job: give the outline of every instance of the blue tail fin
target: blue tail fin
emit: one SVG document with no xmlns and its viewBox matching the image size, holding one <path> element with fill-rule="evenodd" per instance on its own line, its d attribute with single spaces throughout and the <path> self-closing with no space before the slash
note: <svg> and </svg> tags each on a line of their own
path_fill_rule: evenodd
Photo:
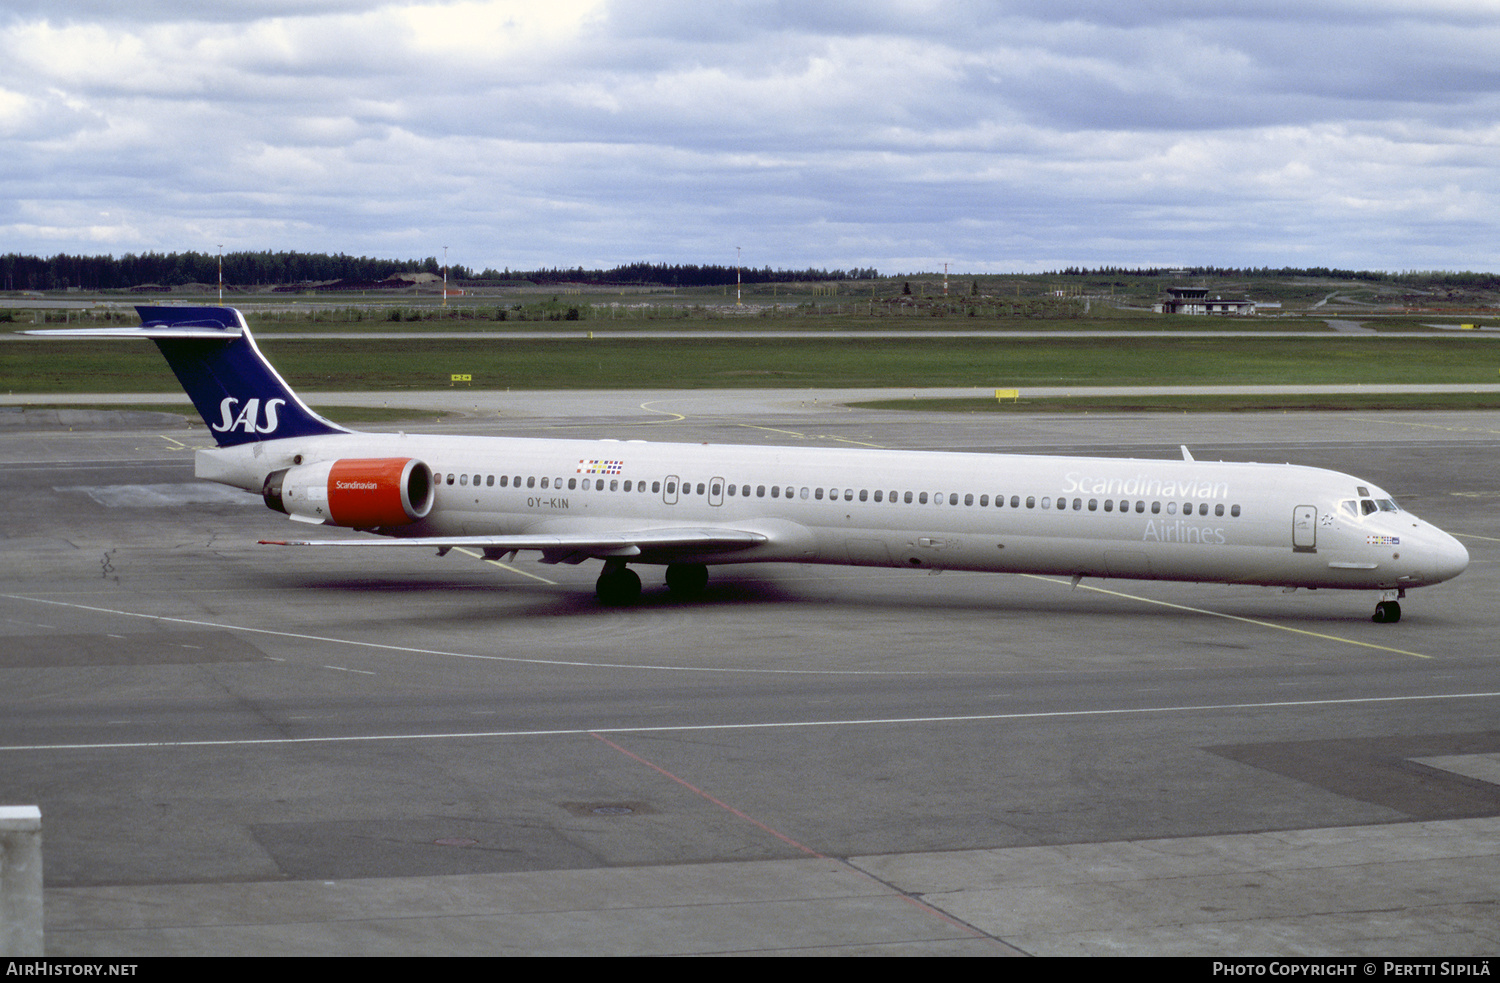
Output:
<svg viewBox="0 0 1500 983">
<path fill-rule="evenodd" d="M 231 446 L 267 440 L 351 432 L 317 415 L 301 401 L 259 351 L 239 310 L 225 307 L 140 307 L 136 308 L 143 322 L 140 328 L 109 328 L 32 332 L 76 337 L 149 338 L 155 342 L 220 446 Z"/>
<path fill-rule="evenodd" d="M 148 331 L 221 447 L 265 440 L 349 432 L 317 415 L 301 401 L 259 351 L 239 310 L 221 307 L 189 308 L 138 306 L 144 331 Z"/>
</svg>

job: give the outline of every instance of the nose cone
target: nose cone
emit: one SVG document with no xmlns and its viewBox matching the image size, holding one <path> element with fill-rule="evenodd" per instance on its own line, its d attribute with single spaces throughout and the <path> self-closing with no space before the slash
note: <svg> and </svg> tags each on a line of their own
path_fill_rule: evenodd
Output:
<svg viewBox="0 0 1500 983">
<path fill-rule="evenodd" d="M 1452 536 L 1434 529 L 1437 535 L 1433 551 L 1433 561 L 1431 565 L 1431 582 L 1440 582 L 1454 578 L 1465 570 L 1469 562 L 1469 554 L 1465 546 Z"/>
<path fill-rule="evenodd" d="M 1408 586 L 1430 585 L 1452 579 L 1464 571 L 1469 563 L 1469 553 L 1465 546 L 1452 536 L 1429 524 L 1422 522 L 1404 536 L 1402 561 L 1405 565 L 1402 580 Z"/>
</svg>

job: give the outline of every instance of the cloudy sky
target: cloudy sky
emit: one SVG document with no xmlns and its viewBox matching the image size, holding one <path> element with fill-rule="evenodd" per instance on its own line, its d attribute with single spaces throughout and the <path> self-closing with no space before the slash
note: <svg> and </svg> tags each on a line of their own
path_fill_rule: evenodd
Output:
<svg viewBox="0 0 1500 983">
<path fill-rule="evenodd" d="M 606 267 L 634 261 L 733 263 L 738 245 L 748 266 L 984 271 L 1190 264 L 1500 271 L 1500 0 L 933 0 L 481 0 L 417 3 L 352 0 L 51 0 L 0 10 L 0 253 L 293 250 L 401 258 L 443 255 L 473 268 Z"/>
</svg>

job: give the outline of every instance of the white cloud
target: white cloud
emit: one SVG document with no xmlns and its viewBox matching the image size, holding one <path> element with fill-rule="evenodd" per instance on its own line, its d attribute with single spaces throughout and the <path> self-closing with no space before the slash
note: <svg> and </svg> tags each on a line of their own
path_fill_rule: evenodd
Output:
<svg viewBox="0 0 1500 983">
<path fill-rule="evenodd" d="M 411 4 L 331 0 L 131 5 L 65 0 L 45 13 L 0 17 L 0 133 L 8 142 L 0 173 L 10 195 L 0 212 L 6 252 L 126 251 L 228 247 L 425 255 L 447 242 L 468 266 L 605 265 L 642 259 L 716 261 L 732 241 L 771 265 L 1006 268 L 1162 262 L 1496 268 L 1490 216 L 1500 215 L 1500 179 L 1492 165 L 1500 138 L 1500 3 L 1311 0 L 1293 7 L 1269 0 L 1210 8 L 1190 2 L 787 2 L 752 0 L 703 5 L 659 0 L 506 0 Z"/>
</svg>

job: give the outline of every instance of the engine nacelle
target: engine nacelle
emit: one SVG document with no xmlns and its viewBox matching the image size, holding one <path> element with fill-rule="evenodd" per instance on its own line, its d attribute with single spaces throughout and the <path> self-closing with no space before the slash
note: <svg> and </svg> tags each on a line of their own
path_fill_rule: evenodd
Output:
<svg viewBox="0 0 1500 983">
<path fill-rule="evenodd" d="M 269 507 L 302 521 L 361 528 L 407 525 L 428 515 L 435 499 L 432 470 L 420 460 L 405 458 L 384 459 L 346 459 L 302 465 L 270 472 L 263 485 L 263 498 Z"/>
</svg>

